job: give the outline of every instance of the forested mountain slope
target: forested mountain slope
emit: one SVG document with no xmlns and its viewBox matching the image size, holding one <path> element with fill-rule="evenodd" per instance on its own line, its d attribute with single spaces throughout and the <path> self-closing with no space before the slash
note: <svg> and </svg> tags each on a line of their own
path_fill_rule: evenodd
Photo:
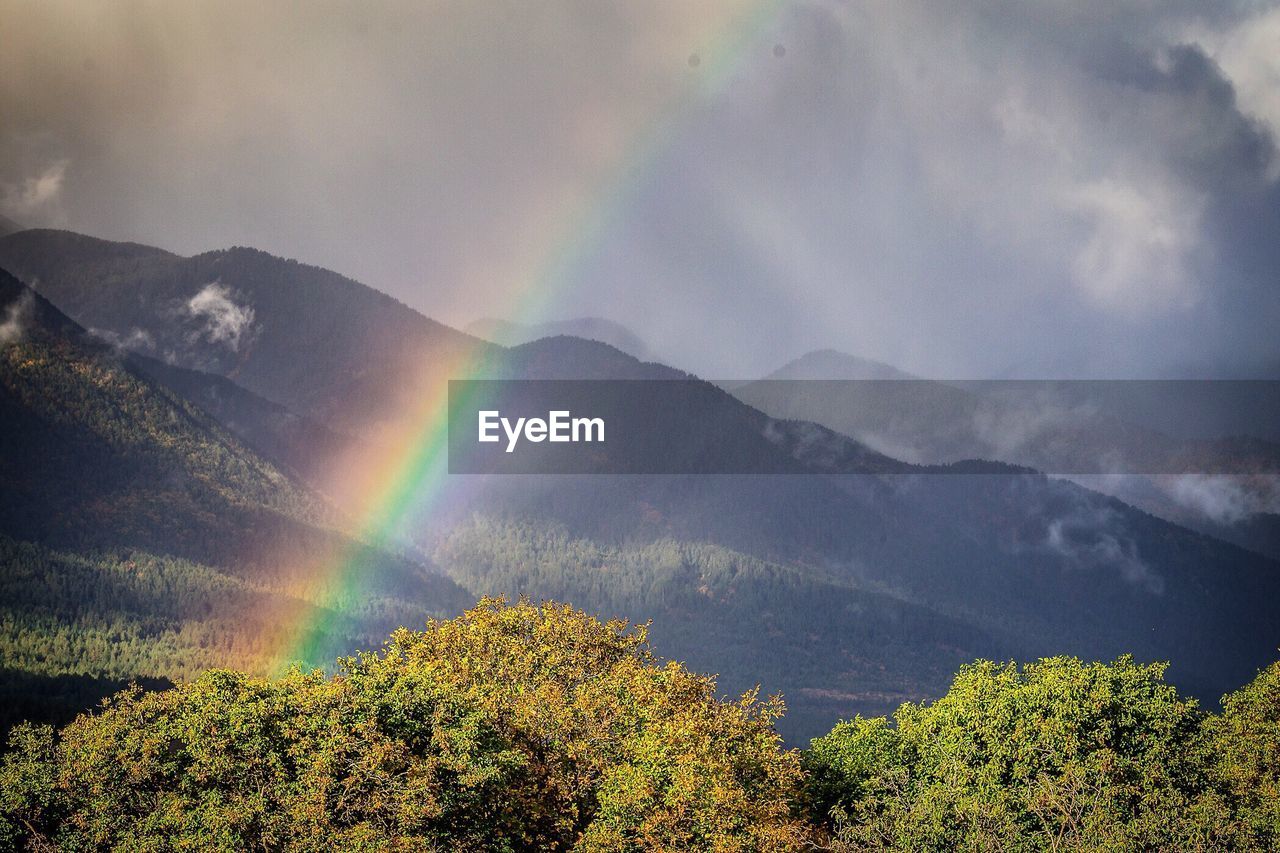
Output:
<svg viewBox="0 0 1280 853">
<path fill-rule="evenodd" d="M 260 457 L 195 405 L 152 381 L 127 355 L 93 337 L 7 273 L 0 273 L 0 309 L 5 337 L 0 344 L 0 479 L 0 647 L 1 691 L 31 696 L 46 691 L 55 708 L 84 707 L 82 691 L 113 690 L 123 678 L 187 677 L 211 665 L 235 665 L 262 672 L 273 666 L 292 626 L 309 620 L 326 626 L 316 645 L 327 656 L 362 644 L 403 623 L 419 623 L 431 613 L 456 612 L 468 598 L 415 554 L 395 555 L 350 539 L 345 519 L 291 475 Z M 360 566 L 362 594 L 357 602 L 334 599 L 337 580 L 319 569 L 339 562 Z"/>
<path fill-rule="evenodd" d="M 68 232 L 36 229 L 0 238 L 0 265 L 21 278 L 82 325 L 118 341 L 134 351 L 182 366 L 227 376 L 249 390 L 336 429 L 360 432 L 372 430 L 410 406 L 426 365 L 452 363 L 464 355 L 484 355 L 485 343 L 431 320 L 386 295 L 333 272 L 241 247 L 182 257 L 151 247 L 106 241 Z"/>
<path fill-rule="evenodd" d="M 980 656 L 1029 658 L 1065 652 L 1103 660 L 1129 651 L 1142 660 L 1173 660 L 1172 680 L 1210 702 L 1268 661 L 1280 639 L 1280 571 L 1272 561 L 1148 515 L 1111 498 L 1025 468 L 978 462 L 943 468 L 906 466 L 825 431 L 859 449 L 868 465 L 824 465 L 824 458 L 797 458 L 790 440 L 740 446 L 783 455 L 798 463 L 791 473 L 767 475 L 490 477 L 459 491 L 433 529 L 437 561 L 471 592 L 525 593 L 579 602 L 596 612 L 655 619 L 655 633 L 673 653 L 726 676 L 726 684 L 740 689 L 748 660 L 767 690 L 782 689 L 792 706 L 787 735 L 812 733 L 811 720 L 881 709 L 904 697 L 934 694 L 944 686 L 943 661 Z M 512 349 L 503 360 L 502 376 L 681 379 L 687 374 L 637 361 L 607 346 L 569 338 L 550 338 Z M 728 430 L 759 436 L 772 424 L 813 431 L 813 425 L 775 421 L 708 384 L 706 392 L 667 416 L 680 424 L 691 445 L 732 443 Z"/>
<path fill-rule="evenodd" d="M 837 718 L 940 692 L 957 661 L 982 656 L 1031 658 L 1060 652 L 1107 659 L 1129 651 L 1144 660 L 1171 659 L 1173 681 L 1211 702 L 1269 660 L 1276 647 L 1280 574 L 1273 562 L 1149 516 L 1103 495 L 1023 469 L 980 461 L 943 469 L 909 465 L 814 423 L 775 418 L 677 369 L 640 361 L 604 343 L 555 336 L 508 349 L 481 345 L 464 364 L 478 376 L 543 379 L 679 380 L 690 384 L 687 404 L 663 415 L 696 452 L 737 454 L 770 474 L 710 476 L 542 476 L 450 478 L 418 534 L 419 541 L 470 595 L 502 592 L 583 602 L 604 616 L 652 617 L 671 654 L 724 674 L 732 689 L 745 689 L 754 677 L 790 697 L 789 737 L 812 735 Z M 15 254 L 57 278 L 39 284 L 101 319 L 120 342 L 156 351 L 168 340 L 184 358 L 273 399 L 317 349 L 341 354 L 342 370 L 320 366 L 302 381 L 314 390 L 289 397 L 302 414 L 272 413 L 248 396 L 240 402 L 258 414 L 237 423 L 234 405 L 220 410 L 206 398 L 235 398 L 233 388 L 153 362 L 150 371 L 238 428 L 239 436 L 292 467 L 289 431 L 315 428 L 342 445 L 344 428 L 363 429 L 419 400 L 423 388 L 408 384 L 388 392 L 384 356 L 397 363 L 390 340 L 470 342 L 388 299 L 340 277 L 243 249 L 185 260 L 157 251 L 50 231 L 0 239 L 0 258 Z M 211 341 L 209 314 L 191 314 L 191 302 L 215 279 L 244 328 Z M 359 589 L 416 607 L 424 597 L 373 577 Z M 266 322 L 288 313 L 265 307 L 300 294 L 307 302 L 295 329 Z M 361 376 L 380 399 L 351 394 L 350 377 Z M 255 543 L 234 558 L 251 566 L 262 549 Z M 132 334 L 143 319 L 154 344 Z M 253 365 L 276 335 L 276 354 Z M 189 549 L 177 557 L 214 560 Z"/>
</svg>

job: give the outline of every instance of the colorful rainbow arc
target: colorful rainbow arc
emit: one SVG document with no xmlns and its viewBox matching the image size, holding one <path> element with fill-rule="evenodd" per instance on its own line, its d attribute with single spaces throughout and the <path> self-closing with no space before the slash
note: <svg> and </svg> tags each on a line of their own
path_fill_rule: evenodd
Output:
<svg viewBox="0 0 1280 853">
<path fill-rule="evenodd" d="M 508 301 L 514 316 L 533 316 L 543 303 L 562 292 L 611 228 L 616 224 L 690 117 L 722 94 L 776 20 L 786 0 L 759 0 L 729 23 L 690 64 L 691 83 L 657 113 L 633 139 L 606 180 L 591 195 L 587 203 L 563 219 L 539 274 L 515 282 Z M 364 509 L 358 527 L 358 541 L 376 546 L 395 544 L 410 518 L 421 518 L 443 497 L 447 475 L 447 382 L 439 381 L 407 420 L 418 426 L 379 459 L 369 481 L 375 485 L 362 503 Z M 356 547 L 315 571 L 324 582 L 322 599 L 289 631 L 276 659 L 277 666 L 325 664 L 325 639 L 347 603 L 357 600 L 364 575 L 360 549 Z M 454 378 L 474 375 L 483 348 L 478 347 L 446 365 L 432 365 L 433 372 Z"/>
</svg>

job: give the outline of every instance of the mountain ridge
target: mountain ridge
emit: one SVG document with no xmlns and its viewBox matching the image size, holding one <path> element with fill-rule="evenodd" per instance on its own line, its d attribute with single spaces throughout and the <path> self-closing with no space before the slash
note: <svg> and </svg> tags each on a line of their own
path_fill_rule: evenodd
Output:
<svg viewBox="0 0 1280 853">
<path fill-rule="evenodd" d="M 98 339 L 6 272 L 0 272 L 0 310 L 7 331 L 0 345 L 0 642 L 0 703 L 49 720 L 65 719 L 131 679 L 159 686 L 214 666 L 233 665 L 267 674 L 298 623 L 317 624 L 315 665 L 373 642 L 392 627 L 457 612 L 473 599 L 408 548 L 396 553 L 352 537 L 350 522 L 286 470 L 261 457 L 204 410 L 139 368 L 137 357 Z M 335 597 L 340 580 L 316 569 L 350 561 L 361 566 L 363 595 L 354 602 Z M 26 694 L 41 683 L 51 692 L 43 697 Z M 17 721 L 0 712 L 0 727 Z"/>
<path fill-rule="evenodd" d="M 600 317 L 581 317 L 524 324 L 496 318 L 486 317 L 471 322 L 462 327 L 463 331 L 504 346 L 511 347 L 548 337 L 565 336 L 576 337 L 608 344 L 643 361 L 656 361 L 652 350 L 637 334 L 623 324 Z"/>
<path fill-rule="evenodd" d="M 0 265 L 36 284 L 39 291 L 84 326 L 143 354 L 184 367 L 225 376 L 260 396 L 346 432 L 368 434 L 405 409 L 417 389 L 406 384 L 427 363 L 449 364 L 484 355 L 489 345 L 423 315 L 387 295 L 337 273 L 240 246 L 186 257 L 137 244 L 117 244 L 66 232 L 30 230 L 0 238 Z"/>
<path fill-rule="evenodd" d="M 688 407 L 664 414 L 676 425 L 710 441 L 720 429 L 744 452 L 758 455 L 783 475 L 623 477 L 596 475 L 448 480 L 433 497 L 434 511 L 413 533 L 416 541 L 469 596 L 493 592 L 588 601 L 605 615 L 655 620 L 674 654 L 727 674 L 726 689 L 748 689 L 749 674 L 792 698 L 789 738 L 824 731 L 835 717 L 886 710 L 868 697 L 934 695 L 957 662 L 983 656 L 1028 658 L 1065 652 L 1104 659 L 1128 652 L 1145 659 L 1174 659 L 1176 680 L 1210 702 L 1271 657 L 1280 574 L 1275 564 L 1148 516 L 1118 501 L 1028 470 L 980 460 L 950 467 L 947 474 L 874 452 L 847 435 L 804 421 L 775 417 L 679 369 L 641 361 L 610 345 L 562 335 L 509 348 L 466 345 L 468 375 L 501 377 L 683 380 L 692 387 Z M 310 394 L 356 412 L 288 408 L 330 430 L 368 422 L 370 396 L 350 392 L 351 371 L 368 370 L 366 391 L 391 415 L 426 386 L 412 381 L 389 396 L 381 386 L 404 378 L 373 363 L 396 329 L 380 327 L 376 309 L 352 324 L 341 299 L 319 300 L 296 330 L 299 350 L 274 328 L 254 338 L 253 322 L 285 316 L 263 293 L 301 272 L 269 255 L 236 253 L 222 282 L 227 321 L 249 320 L 239 341 L 261 378 L 309 370 Z M 187 262 L 145 255 L 141 274 L 131 280 L 127 267 L 88 264 L 58 285 L 70 297 L 90 298 L 101 285 L 131 303 L 117 334 L 131 332 L 127 319 L 140 311 L 163 325 L 167 314 L 148 299 L 188 300 L 203 293 L 214 266 L 185 267 L 179 289 L 163 276 Z M 179 315 L 169 338 L 182 345 L 198 332 L 196 355 L 236 349 Z M 212 364 L 225 381 L 240 383 L 256 375 L 231 358 Z M 917 627 L 904 635 L 889 619 L 866 615 L 880 608 Z M 347 369 L 315 369 L 317 361 L 339 354 Z M 408 366 L 423 371 L 422 352 L 409 350 Z M 195 390 L 178 391 L 198 398 L 204 379 L 187 376 Z M 809 602 L 832 601 L 819 619 Z M 800 630 L 803 638 L 773 642 Z M 749 671 L 744 655 L 761 664 Z"/>
<path fill-rule="evenodd" d="M 787 363 L 761 378 L 765 380 L 796 379 L 819 379 L 880 380 L 917 379 L 920 378 L 885 362 L 853 355 L 830 347 L 810 351 Z"/>
</svg>

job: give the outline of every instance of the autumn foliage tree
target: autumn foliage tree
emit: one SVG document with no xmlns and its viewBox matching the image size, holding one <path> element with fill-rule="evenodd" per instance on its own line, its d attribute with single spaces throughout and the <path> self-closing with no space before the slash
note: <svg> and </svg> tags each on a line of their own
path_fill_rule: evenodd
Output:
<svg viewBox="0 0 1280 853">
<path fill-rule="evenodd" d="M 653 657 L 643 628 L 597 620 L 567 607 L 487 599 L 461 617 L 395 633 L 383 651 L 347 659 L 334 677 L 296 671 L 275 682 L 217 670 L 168 692 L 123 692 L 96 715 L 81 717 L 57 735 L 47 727 L 22 726 L 14 734 L 0 785 L 0 824 L 10 843 L 76 849 L 127 848 L 414 850 L 637 849 L 788 850 L 803 845 L 803 827 L 791 817 L 799 778 L 798 756 L 782 748 L 773 726 L 782 706 L 749 694 L 736 701 L 718 700 L 714 681 Z"/>
<path fill-rule="evenodd" d="M 749 694 L 731 702 L 718 697 L 714 681 L 653 655 L 643 627 L 598 620 L 567 606 L 485 599 L 461 617 L 395 633 L 382 651 L 343 660 L 336 675 L 296 670 L 274 681 L 218 669 L 171 690 L 145 693 L 134 687 L 59 731 L 29 724 L 16 728 L 0 767 L 0 849 L 133 850 L 711 850 L 715 851 L 854 850 L 1274 850 L 1280 842 L 1280 663 L 1224 699 L 1221 713 L 1206 712 L 1164 681 L 1164 665 L 1051 658 L 1025 665 L 979 661 L 962 668 L 947 694 L 932 702 L 904 703 L 893 716 L 842 722 L 803 753 L 783 748 L 774 727 L 782 705 Z"/>
</svg>

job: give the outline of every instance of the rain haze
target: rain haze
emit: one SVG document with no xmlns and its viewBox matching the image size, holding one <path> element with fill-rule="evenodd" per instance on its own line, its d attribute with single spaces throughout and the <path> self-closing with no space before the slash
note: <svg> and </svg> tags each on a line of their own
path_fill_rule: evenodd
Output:
<svg viewBox="0 0 1280 853">
<path fill-rule="evenodd" d="M 341 271 L 454 326 L 485 316 L 524 322 L 597 315 L 626 324 L 667 361 L 708 376 L 754 377 L 819 346 L 879 359 L 921 375 L 977 377 L 1280 377 L 1280 185 L 1280 7 L 1273 3 L 1019 2 L 668 2 L 637 4 L 558 0 L 542 3 L 319 4 L 0 2 L 0 213 L 25 226 L 57 227 L 189 253 L 242 244 Z M 217 292 L 194 309 L 214 311 Z"/>
</svg>

